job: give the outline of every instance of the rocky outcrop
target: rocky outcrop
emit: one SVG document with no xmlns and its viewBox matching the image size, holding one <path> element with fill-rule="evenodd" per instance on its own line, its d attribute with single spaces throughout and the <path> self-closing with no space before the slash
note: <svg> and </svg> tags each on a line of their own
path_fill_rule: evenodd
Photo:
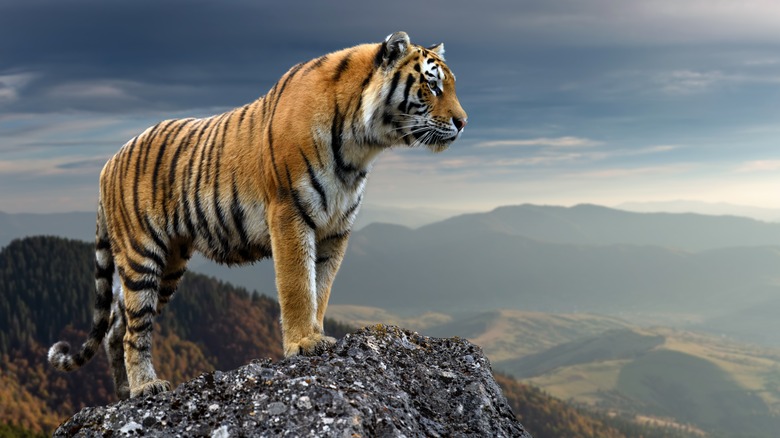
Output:
<svg viewBox="0 0 780 438">
<path fill-rule="evenodd" d="M 480 348 L 460 338 L 444 339 L 430 338 L 392 326 L 374 326 L 348 335 L 322 356 L 288 358 L 275 363 L 268 360 L 258 360 L 233 371 L 207 373 L 169 392 L 150 397 L 127 400 L 109 406 L 85 408 L 59 427 L 54 436 L 196 436 L 219 437 L 264 436 L 327 436 L 364 437 L 429 436 L 530 437 L 515 417 L 492 376 L 490 364 Z"/>
</svg>

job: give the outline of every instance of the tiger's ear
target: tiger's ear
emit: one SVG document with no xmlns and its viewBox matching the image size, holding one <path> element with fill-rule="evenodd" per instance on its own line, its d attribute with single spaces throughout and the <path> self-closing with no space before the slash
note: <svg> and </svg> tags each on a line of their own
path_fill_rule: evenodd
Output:
<svg viewBox="0 0 780 438">
<path fill-rule="evenodd" d="M 426 48 L 436 54 L 443 60 L 444 60 L 445 49 L 444 48 L 444 43 L 440 43 Z"/>
<path fill-rule="evenodd" d="M 387 36 L 383 44 L 382 57 L 383 65 L 387 67 L 391 66 L 397 61 L 402 58 L 407 53 L 410 42 L 408 35 L 404 31 L 399 31 Z"/>
</svg>

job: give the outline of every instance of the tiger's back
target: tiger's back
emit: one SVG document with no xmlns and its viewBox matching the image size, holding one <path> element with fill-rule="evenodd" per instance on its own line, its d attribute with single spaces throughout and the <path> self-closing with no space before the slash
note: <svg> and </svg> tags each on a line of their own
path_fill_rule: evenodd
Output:
<svg viewBox="0 0 780 438">
<path fill-rule="evenodd" d="M 467 120 L 454 91 L 454 76 L 443 61 L 443 45 L 425 48 L 411 44 L 405 32 L 391 34 L 384 43 L 363 45 L 329 54 L 291 68 L 264 97 L 234 110 L 209 118 L 168 120 L 158 124 L 131 140 L 108 162 L 101 173 L 96 242 L 96 300 L 93 332 L 77 354 L 69 354 L 65 343 L 54 344 L 49 354 L 50 362 L 64 370 L 75 369 L 91 357 L 107 332 L 107 347 L 119 396 L 155 393 L 170 388 L 168 383 L 157 378 L 151 363 L 151 330 L 154 316 L 173 295 L 194 249 L 221 263 L 238 264 L 273 256 L 282 317 L 285 355 L 315 353 L 334 341 L 323 334 L 322 323 L 333 280 L 339 268 L 372 164 L 381 151 L 395 145 L 425 145 L 435 151 L 443 150 L 459 136 Z M 125 300 L 113 300 L 110 286 L 115 265 L 121 280 Z"/>
</svg>

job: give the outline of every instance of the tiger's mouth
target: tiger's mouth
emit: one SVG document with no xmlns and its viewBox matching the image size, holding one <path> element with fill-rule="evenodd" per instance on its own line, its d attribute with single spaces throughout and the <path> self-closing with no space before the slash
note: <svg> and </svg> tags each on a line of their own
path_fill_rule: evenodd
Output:
<svg viewBox="0 0 780 438">
<path fill-rule="evenodd" d="M 453 134 L 448 132 L 443 132 L 435 128 L 430 128 L 415 136 L 415 142 L 410 146 L 425 145 L 430 150 L 435 153 L 441 152 L 449 148 L 452 143 L 460 137 L 460 131 Z"/>
</svg>

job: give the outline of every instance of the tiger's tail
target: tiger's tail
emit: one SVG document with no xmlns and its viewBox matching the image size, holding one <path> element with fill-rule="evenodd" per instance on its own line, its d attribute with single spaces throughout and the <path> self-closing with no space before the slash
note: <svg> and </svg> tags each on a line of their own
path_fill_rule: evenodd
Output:
<svg viewBox="0 0 780 438">
<path fill-rule="evenodd" d="M 78 369 L 91 359 L 100 347 L 109 327 L 109 320 L 113 298 L 112 284 L 115 267 L 102 202 L 98 208 L 96 232 L 96 250 L 95 273 L 96 293 L 95 297 L 92 328 L 88 336 L 78 352 L 70 354 L 70 343 L 62 341 L 56 343 L 50 347 L 48 354 L 48 362 L 61 371 L 72 371 Z"/>
</svg>

